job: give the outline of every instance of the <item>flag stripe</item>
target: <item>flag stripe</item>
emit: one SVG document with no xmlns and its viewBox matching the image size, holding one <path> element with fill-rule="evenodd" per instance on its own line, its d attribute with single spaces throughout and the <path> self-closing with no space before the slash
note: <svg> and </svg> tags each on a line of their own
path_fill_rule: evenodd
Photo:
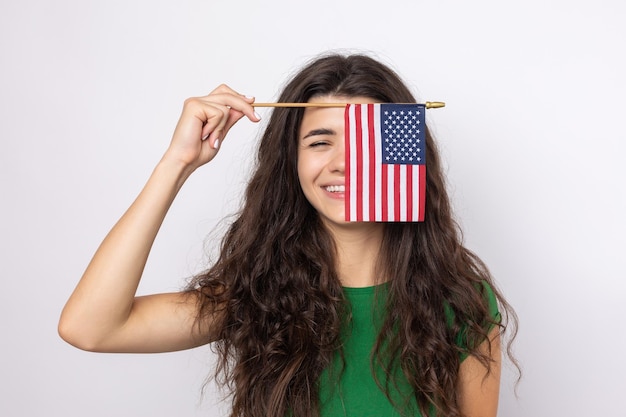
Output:
<svg viewBox="0 0 626 417">
<path fill-rule="evenodd" d="M 356 159 L 357 163 L 356 168 L 357 168 L 356 175 L 356 193 L 357 197 L 356 202 L 356 212 L 357 214 L 356 221 L 363 221 L 362 212 L 363 214 L 363 148 L 362 144 L 363 136 L 361 115 L 360 111 L 362 106 L 358 104 L 355 107 L 356 116 L 355 119 L 356 131 L 355 135 L 356 139 Z"/>
<path fill-rule="evenodd" d="M 413 165 L 406 165 L 406 212 L 405 210 L 406 216 L 406 222 L 413 222 Z"/>
<path fill-rule="evenodd" d="M 388 176 L 389 170 L 389 166 L 385 165 L 381 165 L 381 187 L 382 185 L 381 194 L 381 221 L 385 222 L 389 220 L 389 182 Z"/>
<path fill-rule="evenodd" d="M 345 149 L 345 179 L 346 191 L 351 190 L 351 177 L 352 179 L 351 170 L 352 165 L 351 152 L 352 146 L 350 142 L 354 136 L 351 132 L 351 114 L 350 116 L 351 106 L 346 106 L 344 117 L 345 132 L 344 133 L 345 141 L 344 139 Z M 345 218 L 349 219 L 353 218 L 351 211 L 351 203 L 352 199 L 347 192 L 348 198 L 344 198 L 345 204 Z"/>
<path fill-rule="evenodd" d="M 400 181 L 400 165 L 393 165 L 394 174 L 393 179 L 393 187 L 394 215 L 393 219 L 400 222 L 400 202 L 401 198 Z"/>
<path fill-rule="evenodd" d="M 375 151 L 374 176 L 374 201 L 375 206 L 374 221 L 381 221 L 382 217 L 382 209 L 380 199 L 382 188 L 382 175 L 383 170 L 382 159 L 382 144 L 380 140 L 374 140 Z M 380 111 L 372 111 L 373 115 L 373 130 L 372 132 L 375 136 L 375 132 L 380 132 L 381 127 L 380 120 Z"/>
<path fill-rule="evenodd" d="M 369 172 L 368 187 L 370 191 L 368 201 L 369 211 L 367 220 L 371 221 L 375 221 L 376 193 L 376 179 L 375 181 L 376 169 L 378 155 L 376 152 L 376 138 L 375 133 L 374 106 L 366 106 L 367 110 L 368 130 L 368 147 L 371 154 L 369 158 Z"/>
<path fill-rule="evenodd" d="M 359 109 L 359 119 L 361 123 L 361 135 L 359 136 L 362 152 L 361 167 L 362 165 L 361 189 L 362 195 L 361 200 L 362 204 L 361 211 L 361 221 L 369 221 L 367 216 L 369 212 L 369 207 L 368 209 L 370 191 L 369 188 L 369 163 L 370 157 L 368 136 L 369 138 L 369 121 L 367 117 L 367 106 L 362 105 Z"/>
<path fill-rule="evenodd" d="M 420 221 L 419 216 L 421 212 L 420 205 L 422 198 L 420 194 L 420 190 L 421 172 L 419 167 L 413 167 L 413 194 L 412 221 Z"/>
</svg>

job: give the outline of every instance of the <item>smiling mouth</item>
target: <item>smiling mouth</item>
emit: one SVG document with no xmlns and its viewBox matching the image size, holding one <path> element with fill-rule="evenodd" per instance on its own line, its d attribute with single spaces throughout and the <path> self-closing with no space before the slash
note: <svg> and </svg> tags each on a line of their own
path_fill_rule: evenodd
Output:
<svg viewBox="0 0 626 417">
<path fill-rule="evenodd" d="M 331 185 L 329 186 L 322 187 L 327 191 L 333 193 L 344 193 L 345 191 L 345 185 Z"/>
</svg>

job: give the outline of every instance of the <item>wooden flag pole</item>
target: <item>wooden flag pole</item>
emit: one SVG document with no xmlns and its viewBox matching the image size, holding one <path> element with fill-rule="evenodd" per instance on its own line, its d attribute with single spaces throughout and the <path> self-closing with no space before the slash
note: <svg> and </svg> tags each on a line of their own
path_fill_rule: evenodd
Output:
<svg viewBox="0 0 626 417">
<path fill-rule="evenodd" d="M 349 103 L 253 103 L 252 106 L 255 107 L 280 107 L 284 108 L 307 107 L 344 107 Z M 440 108 L 445 107 L 445 102 L 424 102 L 426 109 L 435 108 Z M 412 104 L 411 102 L 406 104 Z"/>
</svg>

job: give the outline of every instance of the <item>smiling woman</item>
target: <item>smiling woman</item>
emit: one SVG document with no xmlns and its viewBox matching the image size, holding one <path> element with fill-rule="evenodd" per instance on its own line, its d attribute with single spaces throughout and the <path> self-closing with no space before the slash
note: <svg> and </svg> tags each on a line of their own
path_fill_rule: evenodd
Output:
<svg viewBox="0 0 626 417">
<path fill-rule="evenodd" d="M 222 84 L 207 96 L 187 99 L 170 145 L 139 196 L 104 240 L 67 303 L 58 326 L 64 340 L 86 350 L 113 352 L 158 352 L 185 349 L 214 341 L 219 358 L 216 374 L 232 391 L 232 416 L 455 416 L 496 416 L 500 369 L 500 337 L 514 313 L 498 292 L 485 265 L 463 245 L 452 215 L 435 142 L 426 129 L 426 156 L 428 163 L 424 221 L 415 223 L 345 222 L 346 171 L 344 110 L 340 108 L 275 108 L 259 146 L 256 168 L 247 187 L 243 207 L 223 239 L 219 259 L 206 271 L 197 275 L 186 292 L 135 297 L 150 249 L 169 207 L 189 175 L 216 156 L 230 128 L 244 117 L 256 123 L 260 120 L 252 105 L 255 101 Z M 313 61 L 293 78 L 282 92 L 279 102 L 416 103 L 412 95 L 393 70 L 366 56 L 327 55 Z"/>
</svg>

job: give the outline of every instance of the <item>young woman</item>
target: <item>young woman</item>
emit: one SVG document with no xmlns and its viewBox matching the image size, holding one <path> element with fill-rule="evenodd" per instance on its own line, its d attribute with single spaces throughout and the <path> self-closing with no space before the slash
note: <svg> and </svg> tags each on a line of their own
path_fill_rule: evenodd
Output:
<svg viewBox="0 0 626 417">
<path fill-rule="evenodd" d="M 225 235 L 217 262 L 207 271 L 197 276 L 186 291 L 137 297 L 135 293 L 152 244 L 169 207 L 186 179 L 198 168 L 214 159 L 221 146 L 232 145 L 224 140 L 230 128 L 243 117 L 258 123 L 251 99 L 222 84 L 207 96 L 187 99 L 170 145 L 140 194 L 103 241 L 63 310 L 59 326 L 60 337 L 80 349 L 103 352 L 162 352 L 191 348 L 213 342 L 220 358 L 215 374 L 232 389 L 232 416 L 294 417 L 315 416 L 496 416 L 501 362 L 500 336 L 506 327 L 497 305 L 507 317 L 513 313 L 495 287 L 485 265 L 461 244 L 459 229 L 453 219 L 436 145 L 427 131 L 426 221 L 417 223 L 347 223 L 344 218 L 345 153 L 343 108 L 276 108 L 259 145 L 256 167 L 247 188 L 242 210 Z M 414 97 L 395 73 L 370 57 L 329 55 L 311 62 L 289 82 L 278 101 L 285 102 L 415 103 Z"/>
</svg>

